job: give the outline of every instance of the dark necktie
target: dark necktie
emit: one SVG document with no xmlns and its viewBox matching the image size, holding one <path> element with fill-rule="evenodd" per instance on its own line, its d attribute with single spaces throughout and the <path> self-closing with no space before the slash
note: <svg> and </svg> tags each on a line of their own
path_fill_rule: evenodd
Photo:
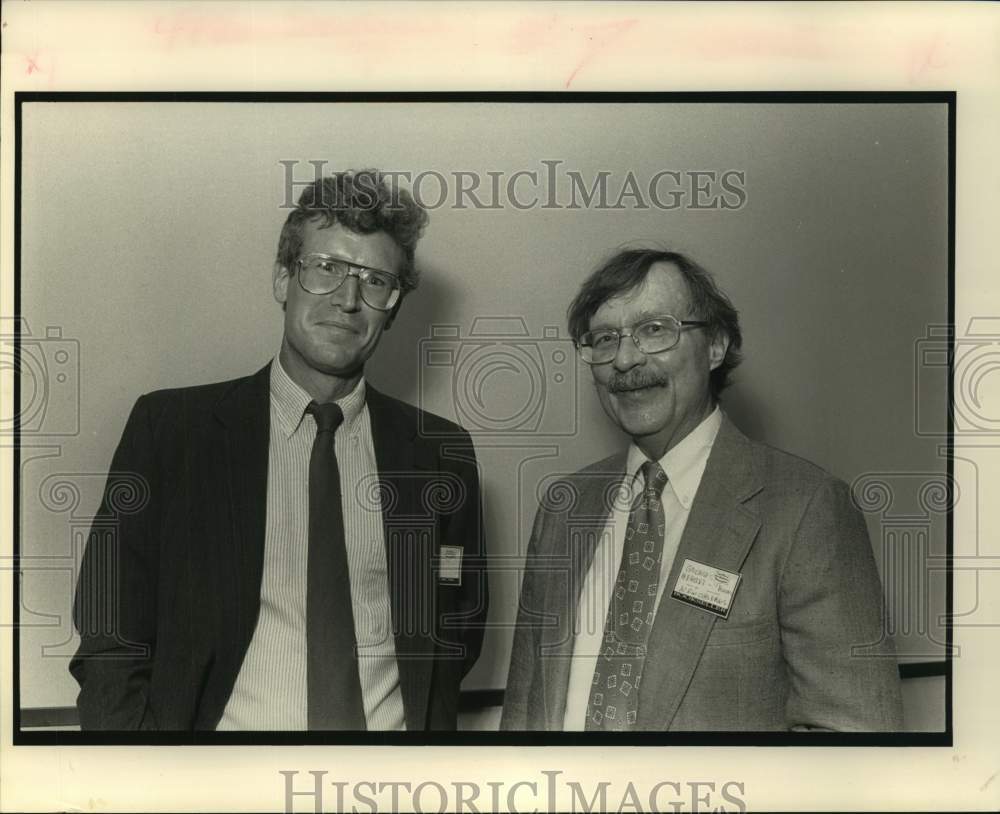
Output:
<svg viewBox="0 0 1000 814">
<path fill-rule="evenodd" d="M 648 638 L 653 621 L 664 539 L 664 520 L 660 498 L 668 477 L 657 462 L 648 461 L 642 467 L 644 486 L 642 494 L 632 507 L 627 523 L 623 553 L 607 615 L 587 708 L 586 731 L 630 731 L 636 728 L 638 697 Z"/>
<path fill-rule="evenodd" d="M 339 405 L 331 403 L 319 405 L 312 401 L 306 411 L 316 420 L 317 432 L 310 459 L 309 480 L 309 535 L 307 591 L 307 686 L 309 730 L 364 730 L 366 726 L 357 660 L 355 633 L 341 500 L 340 480 L 333 435 L 344 418 Z"/>
</svg>

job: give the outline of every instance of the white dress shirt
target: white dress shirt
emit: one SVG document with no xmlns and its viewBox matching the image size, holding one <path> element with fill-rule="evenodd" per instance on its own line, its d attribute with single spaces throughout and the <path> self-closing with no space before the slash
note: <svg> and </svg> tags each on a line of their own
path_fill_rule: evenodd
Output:
<svg viewBox="0 0 1000 814">
<path fill-rule="evenodd" d="M 622 557 L 630 506 L 644 487 L 641 466 L 648 458 L 634 443 L 629 446 L 625 473 L 619 489 L 627 490 L 627 499 L 617 499 L 595 550 L 593 560 L 582 587 L 574 632 L 574 644 L 564 717 L 564 730 L 581 731 L 585 729 L 586 712 L 609 604 Z M 721 425 L 721 411 L 717 406 L 710 415 L 658 461 L 669 478 L 661 496 L 665 522 L 665 536 L 654 613 L 658 608 L 710 451 Z"/>
<path fill-rule="evenodd" d="M 270 430 L 265 548 L 258 622 L 232 692 L 217 728 L 221 730 L 303 730 L 307 728 L 307 676 L 306 613 L 309 514 L 309 464 L 316 433 L 315 420 L 304 412 L 312 398 L 292 380 L 275 357 L 270 369 Z M 365 383 L 363 377 L 351 393 L 336 401 L 345 416 L 334 437 L 340 478 L 345 536 L 364 712 L 369 730 L 405 729 L 405 720 L 392 629 L 387 565 L 381 509 L 370 502 L 371 486 L 378 474 L 368 408 L 365 402 Z"/>
</svg>

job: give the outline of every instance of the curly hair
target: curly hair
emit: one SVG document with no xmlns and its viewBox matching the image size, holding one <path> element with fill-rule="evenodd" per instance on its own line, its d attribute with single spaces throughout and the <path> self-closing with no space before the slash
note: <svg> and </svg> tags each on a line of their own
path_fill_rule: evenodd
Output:
<svg viewBox="0 0 1000 814">
<path fill-rule="evenodd" d="M 632 291 L 644 282 L 652 266 L 657 263 L 670 263 L 678 269 L 686 281 L 691 300 L 692 318 L 708 322 L 706 328 L 712 338 L 722 335 L 728 338 L 728 349 L 722 362 L 710 375 L 710 389 L 712 397 L 717 400 L 724 388 L 730 384 L 730 374 L 741 362 L 742 335 L 737 311 L 728 297 L 717 285 L 709 272 L 689 257 L 680 253 L 658 249 L 627 248 L 619 251 L 603 263 L 584 282 L 567 311 L 569 333 L 575 342 L 588 330 L 591 318 L 608 299 Z"/>
<path fill-rule="evenodd" d="M 289 214 L 281 230 L 276 258 L 278 263 L 293 273 L 302 248 L 304 224 L 318 220 L 323 228 L 337 223 L 359 234 L 387 233 L 404 253 L 404 265 L 400 272 L 400 286 L 403 295 L 417 288 L 419 277 L 414 258 L 416 245 L 428 221 L 428 214 L 407 191 L 387 182 L 385 175 L 376 169 L 349 170 L 318 179 L 304 189 L 295 208 Z"/>
</svg>

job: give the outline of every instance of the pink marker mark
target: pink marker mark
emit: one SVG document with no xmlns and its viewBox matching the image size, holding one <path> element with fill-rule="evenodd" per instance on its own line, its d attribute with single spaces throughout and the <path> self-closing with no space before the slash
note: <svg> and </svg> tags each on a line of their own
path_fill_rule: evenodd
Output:
<svg viewBox="0 0 1000 814">
<path fill-rule="evenodd" d="M 941 36 L 938 35 L 924 43 L 911 49 L 909 77 L 911 83 L 929 71 L 939 70 L 947 65 L 947 60 L 941 52 Z"/>
<path fill-rule="evenodd" d="M 568 88 L 582 69 L 593 60 L 596 55 L 628 30 L 634 26 L 637 20 L 630 19 L 597 26 L 587 26 L 581 30 L 586 34 L 587 43 L 586 50 L 566 81 L 565 87 Z"/>
<path fill-rule="evenodd" d="M 553 14 L 545 16 L 528 17 L 519 21 L 511 33 L 510 49 L 516 53 L 525 54 L 545 49 L 551 44 L 559 19 L 557 15 Z"/>
<path fill-rule="evenodd" d="M 32 56 L 26 56 L 25 58 L 27 63 L 26 74 L 30 75 L 36 72 L 42 73 L 42 70 L 37 63 L 38 56 L 37 52 Z"/>
</svg>

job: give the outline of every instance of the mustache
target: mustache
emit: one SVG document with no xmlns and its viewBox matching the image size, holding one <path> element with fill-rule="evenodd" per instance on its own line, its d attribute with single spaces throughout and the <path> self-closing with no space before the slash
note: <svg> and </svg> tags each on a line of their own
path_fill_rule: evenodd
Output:
<svg viewBox="0 0 1000 814">
<path fill-rule="evenodd" d="M 610 393 L 626 392 L 656 386 L 666 386 L 668 382 L 667 376 L 646 371 L 640 372 L 631 371 L 624 373 L 615 373 L 609 380 L 606 386 Z"/>
</svg>

